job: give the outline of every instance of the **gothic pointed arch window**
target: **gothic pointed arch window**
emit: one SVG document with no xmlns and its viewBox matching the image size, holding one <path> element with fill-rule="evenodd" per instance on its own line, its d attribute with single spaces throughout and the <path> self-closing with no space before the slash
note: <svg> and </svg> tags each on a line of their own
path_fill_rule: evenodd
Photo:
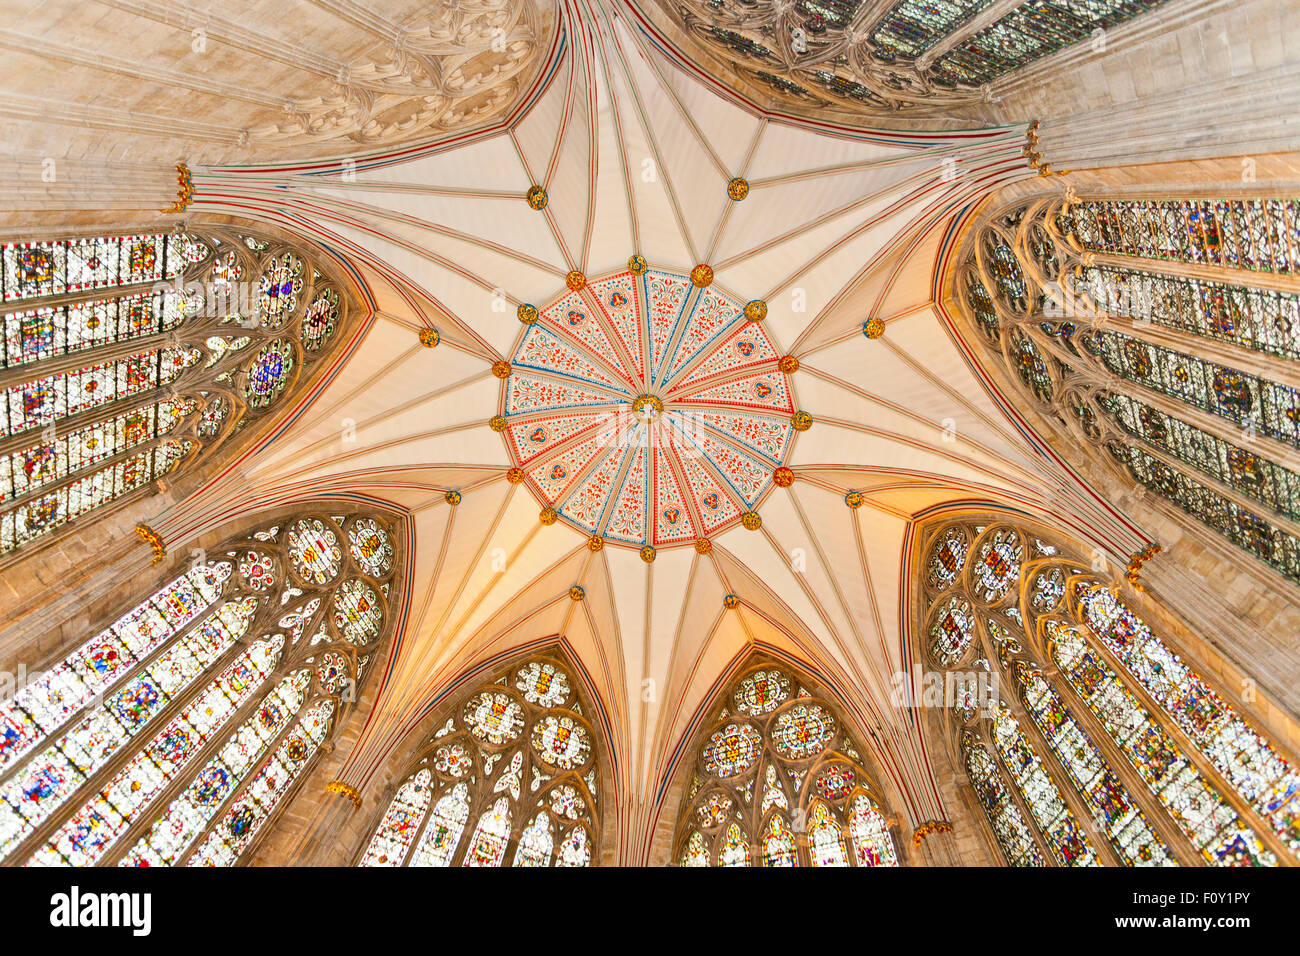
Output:
<svg viewBox="0 0 1300 956">
<path fill-rule="evenodd" d="M 1300 859 L 1300 773 L 1245 715 L 1144 622 L 1078 552 L 1040 532 L 997 521 L 962 520 L 938 528 L 924 538 L 919 620 L 925 662 L 945 673 L 945 685 L 953 688 L 949 734 L 1005 860 L 1012 865 L 1272 865 Z"/>
<path fill-rule="evenodd" d="M 241 860 L 287 801 L 352 703 L 389 631 L 394 569 L 403 545 L 392 525 L 381 515 L 299 512 L 231 539 L 122 614 L 0 705 L 0 861 L 32 865 L 233 865 Z"/>
<path fill-rule="evenodd" d="M 971 254 L 957 277 L 957 298 L 998 358 L 1054 426 L 1076 447 L 1095 450 L 1104 468 L 1147 491 L 1170 516 L 1217 545 L 1226 540 L 1293 583 L 1300 583 L 1300 473 L 1292 467 L 1300 436 L 1300 201 L 1279 199 L 1077 200 L 1036 200 L 993 216 L 971 243 Z"/>
<path fill-rule="evenodd" d="M 895 866 L 900 865 L 880 793 L 868 772 L 850 731 L 831 702 L 813 693 L 788 669 L 775 663 L 759 663 L 739 674 L 695 747 L 696 762 L 676 826 L 674 859 L 679 866 Z"/>
<path fill-rule="evenodd" d="M 183 234 L 139 233 L 0 244 L 0 564 L 13 559 L 19 549 L 51 538 L 93 513 L 97 516 L 141 494 L 158 481 L 209 459 L 241 430 L 283 406 L 286 397 L 340 338 L 348 313 L 347 295 L 316 253 L 267 238 L 215 226 Z"/>
<path fill-rule="evenodd" d="M 1039 59 L 1089 39 L 1097 30 L 1114 28 L 1162 5 L 1165 0 L 1032 0 L 999 8 L 994 0 L 895 0 L 891 3 L 868 3 L 861 0 L 802 0 L 789 4 L 758 0 L 726 4 L 717 0 L 689 0 L 665 6 L 691 37 L 722 56 L 736 73 L 792 102 L 819 107 L 865 107 L 871 110 L 931 110 L 974 101 L 987 84 L 1027 67 Z"/>
<path fill-rule="evenodd" d="M 587 867 L 600 860 L 600 745 L 572 669 L 559 655 L 535 654 L 502 668 L 442 709 L 436 730 L 375 822 L 370 840 L 358 859 L 358 866 Z"/>
</svg>

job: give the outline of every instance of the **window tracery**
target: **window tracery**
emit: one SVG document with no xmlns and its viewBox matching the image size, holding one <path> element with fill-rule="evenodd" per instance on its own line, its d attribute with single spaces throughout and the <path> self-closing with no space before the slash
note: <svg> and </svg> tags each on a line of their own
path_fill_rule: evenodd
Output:
<svg viewBox="0 0 1300 956">
<path fill-rule="evenodd" d="M 1296 521 L 1300 475 L 1286 465 L 1300 441 L 1300 391 L 1291 386 L 1291 370 L 1278 365 L 1300 359 L 1300 291 L 1254 285 L 1263 271 L 1287 277 L 1294 273 L 1300 201 L 1267 199 L 1229 200 L 1039 200 L 994 216 L 975 239 L 954 288 L 984 338 L 1025 389 L 1075 444 L 1100 450 L 1099 459 L 1118 474 L 1152 492 L 1178 516 L 1207 527 L 1294 582 L 1300 582 L 1300 522 Z M 1185 270 L 1210 267 L 1221 270 L 1213 279 Z"/>
<path fill-rule="evenodd" d="M 692 37 L 721 54 L 740 75 L 804 105 L 915 111 L 933 110 L 978 99 L 981 88 L 1052 53 L 1088 39 L 1096 30 L 1112 28 L 1159 6 L 1166 0 L 1028 0 L 988 23 L 977 22 L 994 4 L 993 0 L 899 0 L 891 4 L 873 4 L 852 0 L 801 0 L 795 4 L 765 0 L 687 0 L 669 8 Z"/>
<path fill-rule="evenodd" d="M 137 234 L 9 243 L 0 248 L 0 557 L 52 534 L 78 518 L 142 492 L 152 482 L 205 459 L 249 423 L 267 415 L 333 345 L 347 316 L 347 301 L 336 281 L 321 271 L 308 254 L 276 242 L 216 227 L 191 234 Z"/>
<path fill-rule="evenodd" d="M 882 809 L 884 804 L 846 727 L 828 702 L 814 695 L 783 667 L 760 663 L 737 677 L 713 722 L 701 735 L 695 771 L 677 820 L 674 859 L 681 866 L 898 866 L 898 855 Z"/>
<path fill-rule="evenodd" d="M 950 705 L 953 738 L 1003 855 L 1013 865 L 1096 865 L 1103 862 L 1146 867 L 1201 861 L 1210 865 L 1271 865 L 1300 854 L 1300 812 L 1293 805 L 1300 790 L 1300 775 L 1263 735 L 1149 628 L 1077 554 L 1026 529 L 998 523 L 957 522 L 936 529 L 927 542 L 921 591 L 929 662 L 947 672 L 945 680 L 963 691 Z M 956 600 L 973 608 L 968 620 L 951 624 L 964 633 L 963 650 L 955 655 L 944 622 Z M 981 582 L 993 564 L 1010 586 L 991 592 Z"/>
<path fill-rule="evenodd" d="M 358 866 L 587 867 L 599 861 L 600 839 L 598 801 L 600 772 L 596 737 L 568 665 L 558 658 L 540 654 L 508 666 L 444 710 L 446 718 L 382 813 L 358 862 Z"/>
<path fill-rule="evenodd" d="M 318 540 L 339 546 L 330 574 L 314 580 L 300 573 L 309 545 L 289 537 L 284 522 L 233 538 L 203 562 L 181 573 L 0 704 L 0 860 L 47 865 L 231 865 L 238 862 L 300 780 L 350 703 L 383 636 L 398 544 L 389 523 L 379 517 L 308 514 L 295 519 L 315 527 Z M 362 617 L 380 621 L 379 628 L 357 631 L 348 625 Z M 362 600 L 355 599 L 356 584 L 366 589 Z"/>
</svg>

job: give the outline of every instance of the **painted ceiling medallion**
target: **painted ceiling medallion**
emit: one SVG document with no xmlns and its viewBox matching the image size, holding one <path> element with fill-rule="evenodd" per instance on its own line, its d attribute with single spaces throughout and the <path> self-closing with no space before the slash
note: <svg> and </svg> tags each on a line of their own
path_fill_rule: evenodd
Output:
<svg viewBox="0 0 1300 956">
<path fill-rule="evenodd" d="M 528 189 L 526 196 L 526 200 L 529 206 L 535 210 L 540 210 L 544 209 L 548 201 L 548 195 L 546 190 L 540 185 L 534 185 Z"/>
<path fill-rule="evenodd" d="M 738 202 L 744 200 L 749 193 L 750 188 L 748 183 L 744 178 L 736 177 L 729 181 L 727 189 L 728 195 L 731 200 Z"/>
<path fill-rule="evenodd" d="M 440 343 L 440 334 L 436 329 L 430 328 L 424 328 L 419 330 L 418 338 L 421 345 L 427 348 L 434 348 Z"/>
<path fill-rule="evenodd" d="M 640 276 L 629 270 L 594 278 L 541 307 L 512 352 L 501 413 L 507 424 L 503 434 L 512 460 L 543 505 L 590 538 L 640 549 L 699 544 L 755 511 L 788 457 L 793 439 L 795 406 L 791 383 L 779 366 L 781 355 L 762 326 L 746 321 L 743 304 L 713 288 L 698 288 L 686 274 L 648 269 Z"/>
</svg>

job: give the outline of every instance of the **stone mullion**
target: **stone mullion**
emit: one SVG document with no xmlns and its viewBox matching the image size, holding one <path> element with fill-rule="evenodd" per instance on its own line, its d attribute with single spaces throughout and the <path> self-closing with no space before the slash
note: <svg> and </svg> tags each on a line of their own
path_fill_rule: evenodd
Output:
<svg viewBox="0 0 1300 956">
<path fill-rule="evenodd" d="M 1212 787 L 1255 832 L 1263 842 L 1285 866 L 1297 865 L 1296 854 L 1278 838 L 1271 823 L 1261 817 L 1220 773 L 1185 732 L 1169 717 L 1167 709 L 1151 695 L 1101 640 L 1092 638 L 1091 626 L 1081 623 L 1089 637 L 1088 646 L 1105 660 L 1121 682 L 1141 703 L 1151 716 L 1174 740 L 1186 758 Z"/>
<path fill-rule="evenodd" d="M 103 788 L 129 761 L 142 752 L 147 743 L 194 699 L 206 689 L 209 683 L 253 643 L 238 637 L 234 644 L 196 676 L 188 687 L 143 725 L 135 735 L 127 738 L 116 753 L 74 790 L 67 801 L 11 851 L 6 860 L 29 856 L 51 838 L 79 809 L 98 795 Z M 148 658 L 147 662 L 133 670 L 96 701 L 106 700 L 119 692 L 129 681 L 149 667 L 171 648 L 175 647 L 202 622 L 213 619 L 224 604 L 235 602 L 243 597 L 241 592 L 214 604 L 213 611 L 196 619 Z M 91 712 L 99 703 L 82 709 L 68 722 L 46 738 L 47 746 Z M 255 633 L 256 615 L 245 634 Z M 32 754 L 23 764 L 27 763 L 37 754 Z"/>
<path fill-rule="evenodd" d="M 479 820 L 489 808 L 492 794 L 487 771 L 471 786 L 468 802 L 468 811 L 464 827 L 451 856 L 448 861 L 448 867 L 460 867 L 464 865 L 464 860 L 475 833 Z M 497 771 L 508 759 L 503 750 L 498 752 L 503 755 L 494 764 L 493 770 Z M 479 751 L 480 765 L 483 758 L 483 752 L 480 746 Z M 465 700 L 473 696 L 472 692 Z"/>
<path fill-rule="evenodd" d="M 43 377 L 77 369 L 90 364 L 105 364 L 148 349 L 180 344 L 181 340 L 193 338 L 193 345 L 198 345 L 204 333 L 209 333 L 220 325 L 216 316 L 200 315 L 189 325 L 183 320 L 176 326 L 132 338 L 101 343 L 0 370 L 0 388 L 21 383 L 34 377 Z M 5 314 L 41 308 L 63 306 L 111 299 L 119 301 L 140 293 L 173 291 L 181 292 L 208 279 L 216 258 L 210 257 L 194 266 L 188 266 L 172 279 L 159 279 L 129 284 L 8 302 L 2 307 Z"/>
<path fill-rule="evenodd" d="M 293 717 L 267 746 L 261 759 L 253 763 L 239 785 L 221 802 L 200 831 L 177 857 L 172 866 L 185 867 L 196 851 L 221 822 L 225 814 L 248 788 L 275 753 L 280 745 L 298 726 L 303 716 L 320 698 L 313 698 L 308 694 Z M 270 828 L 273 819 L 283 807 L 289 803 L 290 793 L 296 790 L 311 768 L 303 767 L 298 778 L 282 797 L 276 810 L 263 822 L 259 836 L 237 858 L 237 862 L 249 853 Z M 321 748 L 309 763 L 313 766 Z"/>
<path fill-rule="evenodd" d="M 126 448 L 86 466 L 70 471 L 61 478 L 28 490 L 5 501 L 0 510 L 8 511 L 24 503 L 41 497 L 73 484 L 81 479 L 107 469 L 128 459 L 145 453 L 154 451 L 168 440 L 188 439 L 202 446 L 202 440 L 195 435 L 184 435 L 183 428 L 160 434 L 156 433 L 148 439 Z M 151 474 L 148 481 L 120 495 L 115 495 L 112 500 L 128 496 L 162 477 L 162 474 L 153 474 L 154 461 L 150 461 Z M 100 511 L 102 505 L 83 512 L 78 517 Z"/>
<path fill-rule="evenodd" d="M 282 658 L 275 669 L 267 675 L 261 686 L 214 730 L 212 736 L 186 764 L 186 770 L 178 774 L 145 806 L 99 862 L 98 866 L 114 866 L 161 816 L 161 812 L 193 782 L 196 776 L 226 744 L 235 730 L 260 706 L 267 694 L 275 690 L 281 681 L 301 667 L 286 666 Z M 297 712 L 302 714 L 302 705 Z"/>
<path fill-rule="evenodd" d="M 1112 422 L 1108 413 L 1098 407 L 1096 411 L 1104 429 L 1103 434 L 1094 441 L 1101 446 L 1108 440 L 1139 444 L 1143 451 L 1173 469 L 1188 476 L 1196 483 L 1206 486 L 1246 510 L 1253 512 L 1264 512 L 1270 524 L 1300 539 L 1300 523 L 1277 511 L 1275 507 L 1247 496 L 1222 480 L 1179 458 L 1144 438 L 1130 434 Z M 1170 512 L 1183 521 L 1191 521 L 1201 524 L 1166 497 L 1153 489 L 1147 489 L 1157 501 L 1168 504 Z M 1131 481 L 1136 480 L 1117 462 L 1126 479 Z"/>
<path fill-rule="evenodd" d="M 286 659 L 291 649 L 286 634 L 286 646 L 281 649 L 280 659 L 259 688 L 216 729 L 209 740 L 187 763 L 187 769 L 180 773 L 164 787 L 154 799 L 142 809 L 98 865 L 113 866 L 158 819 L 160 810 L 166 807 L 194 780 L 196 776 L 226 744 L 231 734 L 258 708 L 265 697 L 277 688 L 280 682 L 294 672 L 303 668 L 302 661 L 292 665 Z M 239 651 L 251 645 L 240 642 L 234 650 Z M 303 635 L 307 634 L 312 628 L 304 626 Z M 296 713 L 286 726 L 291 726 L 296 718 Z M 201 689 L 207 687 L 211 680 L 204 682 Z M 304 698 L 311 692 L 310 683 Z"/>
<path fill-rule="evenodd" d="M 1085 800 L 1074 780 L 1033 718 L 1028 712 L 1019 694 L 1022 686 L 1008 668 L 1002 667 L 1003 675 L 1013 683 L 1016 691 L 1001 698 L 1007 704 L 1039 756 L 1044 770 L 1056 786 L 1079 825 L 1087 834 L 1104 865 L 1121 866 L 1127 865 L 1120 857 L 1112 844 L 1109 836 L 1095 819 L 1094 812 Z"/>
<path fill-rule="evenodd" d="M 1222 417 L 1113 373 L 1098 361 L 1096 368 L 1079 371 L 1078 365 L 1073 366 L 1076 374 L 1062 385 L 1090 386 L 1111 391 L 1126 392 L 1136 399 L 1173 417 L 1180 418 L 1188 423 L 1233 445 L 1241 445 L 1243 426 L 1227 418 Z M 1291 470 L 1300 471 L 1300 449 L 1256 430 L 1250 437 L 1251 444 L 1257 448 L 1262 456 Z"/>
<path fill-rule="evenodd" d="M 1100 750 L 1111 770 L 1118 776 L 1133 800 L 1142 811 L 1152 831 L 1160 837 L 1179 864 L 1185 866 L 1206 866 L 1205 859 L 1172 817 L 1169 811 L 1127 756 L 1097 715 L 1093 712 L 1053 661 L 1042 668 L 1043 677 L 1052 685 L 1063 702 L 1074 701 L 1078 706 L 1067 707 L 1096 748 Z"/>
<path fill-rule="evenodd" d="M 1171 328 L 1153 320 L 1141 321 L 1099 313 L 1094 317 L 1088 317 L 1081 323 L 1084 327 L 1117 332 L 1126 336 L 1173 350 L 1270 380 L 1294 389 L 1300 389 L 1300 368 L 1285 358 L 1254 350 L 1234 342 L 1203 337 L 1188 331 Z"/>
<path fill-rule="evenodd" d="M 940 58 L 982 29 L 996 22 L 1023 4 L 1024 0 L 995 0 L 992 4 L 966 22 L 942 37 L 932 46 L 918 56 L 914 62 L 915 69 L 920 73 L 924 73 Z M 991 82 L 995 82 L 1003 77 L 995 77 Z"/>
<path fill-rule="evenodd" d="M 977 738 L 986 750 L 1008 796 L 1017 807 L 1045 864 L 1049 867 L 1059 867 L 1060 864 L 1043 834 L 1035 816 L 1030 809 L 1018 785 L 1008 772 L 996 744 L 992 739 L 991 719 L 980 720 L 975 730 Z M 994 842 L 1005 855 L 1006 851 L 998 838 L 994 828 Z M 992 821 L 981 803 L 984 816 L 992 829 Z"/>
<path fill-rule="evenodd" d="M 1203 263 L 1194 263 L 1113 253 L 1094 252 L 1086 249 L 1078 254 L 1085 264 L 1153 274 L 1212 281 L 1239 286 L 1243 285 L 1275 291 L 1300 293 L 1300 275 Z"/>
</svg>

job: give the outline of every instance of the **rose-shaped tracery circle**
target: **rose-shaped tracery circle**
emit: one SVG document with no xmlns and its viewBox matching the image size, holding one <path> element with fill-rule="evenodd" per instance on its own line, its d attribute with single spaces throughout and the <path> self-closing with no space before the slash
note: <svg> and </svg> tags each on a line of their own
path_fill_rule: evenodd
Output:
<svg viewBox="0 0 1300 956">
<path fill-rule="evenodd" d="M 788 460 L 794 436 L 791 418 L 796 409 L 791 382 L 778 366 L 781 354 L 762 324 L 745 320 L 744 304 L 713 286 L 698 288 L 686 274 L 648 270 L 639 275 L 624 271 L 591 280 L 540 308 L 523 330 L 511 358 L 511 374 L 503 385 L 500 413 L 506 423 L 503 434 L 512 459 L 539 500 L 582 533 L 633 547 L 686 545 L 721 532 L 754 510 L 772 486 L 773 473 Z"/>
</svg>

